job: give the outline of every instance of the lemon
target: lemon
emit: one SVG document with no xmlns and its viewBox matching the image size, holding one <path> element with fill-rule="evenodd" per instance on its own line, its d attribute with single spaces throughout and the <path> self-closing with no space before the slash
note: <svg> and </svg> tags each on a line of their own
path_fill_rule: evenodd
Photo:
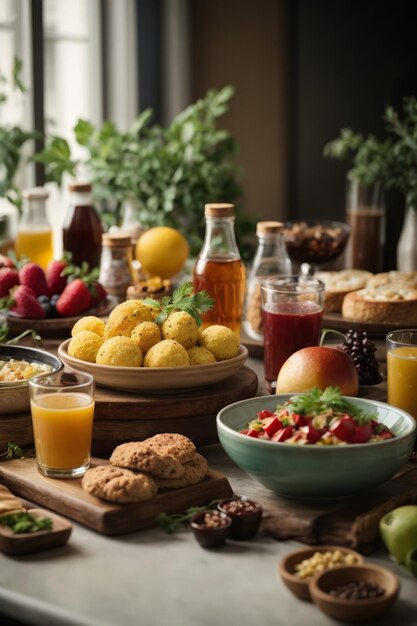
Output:
<svg viewBox="0 0 417 626">
<path fill-rule="evenodd" d="M 188 257 L 189 251 L 189 247 L 187 241 L 181 233 L 173 228 L 160 226 L 152 228 L 145 232 L 139 239 L 136 246 L 136 258 L 141 263 L 143 270 L 153 276 L 158 276 L 163 279 L 167 279 L 171 278 L 180 271 Z"/>
</svg>

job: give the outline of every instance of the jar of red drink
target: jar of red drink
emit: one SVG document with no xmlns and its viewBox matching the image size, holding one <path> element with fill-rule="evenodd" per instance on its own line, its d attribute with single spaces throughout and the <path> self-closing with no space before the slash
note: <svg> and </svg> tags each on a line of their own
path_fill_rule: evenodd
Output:
<svg viewBox="0 0 417 626">
<path fill-rule="evenodd" d="M 318 345 L 322 321 L 325 286 L 321 281 L 302 275 L 297 276 L 276 276 L 268 278 L 261 283 L 262 312 L 264 335 L 264 361 L 266 385 L 270 393 L 275 393 L 277 375 L 282 365 L 293 353 L 305 347 Z"/>
<path fill-rule="evenodd" d="M 70 203 L 64 219 L 63 228 L 63 244 L 64 250 L 70 252 L 72 256 L 72 262 L 79 267 L 83 262 L 87 262 L 91 268 L 99 266 L 102 248 L 102 238 L 103 230 L 99 216 L 93 205 L 92 190 L 91 184 L 78 182 L 74 182 L 69 185 L 70 197 Z"/>
</svg>

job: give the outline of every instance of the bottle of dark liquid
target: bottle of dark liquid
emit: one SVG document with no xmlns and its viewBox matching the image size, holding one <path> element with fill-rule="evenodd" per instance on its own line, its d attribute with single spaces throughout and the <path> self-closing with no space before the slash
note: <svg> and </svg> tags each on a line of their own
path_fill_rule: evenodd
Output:
<svg viewBox="0 0 417 626">
<path fill-rule="evenodd" d="M 234 204 L 205 204 L 206 230 L 205 238 L 202 249 L 197 259 L 193 273 L 193 287 L 195 292 L 205 290 L 216 300 L 213 309 L 203 315 L 203 328 L 216 323 L 227 326 L 239 336 L 240 332 L 246 277 L 245 267 L 241 259 L 235 238 L 234 227 Z"/>
<path fill-rule="evenodd" d="M 63 223 L 63 244 L 64 250 L 72 253 L 72 262 L 79 267 L 83 262 L 87 262 L 91 268 L 99 267 L 102 247 L 102 238 L 103 230 L 100 219 L 93 205 L 91 185 L 87 183 L 74 182 L 69 185 L 70 197 L 70 204 Z"/>
</svg>

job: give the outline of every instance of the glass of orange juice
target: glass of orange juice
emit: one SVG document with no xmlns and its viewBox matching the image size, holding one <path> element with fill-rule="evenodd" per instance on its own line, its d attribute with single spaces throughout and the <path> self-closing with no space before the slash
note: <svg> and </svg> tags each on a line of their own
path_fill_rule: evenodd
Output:
<svg viewBox="0 0 417 626">
<path fill-rule="evenodd" d="M 387 353 L 388 402 L 408 412 L 417 420 L 417 329 L 406 329 L 389 332 L 386 337 Z"/>
<path fill-rule="evenodd" d="M 78 372 L 66 372 L 62 371 L 55 374 L 38 376 L 29 380 L 30 397 L 36 456 L 39 471 L 47 476 L 55 478 L 75 478 L 83 475 L 89 467 L 90 460 L 94 407 L 94 379 L 90 374 Z"/>
</svg>

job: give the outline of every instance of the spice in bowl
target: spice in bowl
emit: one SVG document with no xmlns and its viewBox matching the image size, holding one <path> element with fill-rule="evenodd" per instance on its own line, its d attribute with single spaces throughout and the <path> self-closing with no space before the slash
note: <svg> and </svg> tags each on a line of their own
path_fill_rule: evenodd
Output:
<svg viewBox="0 0 417 626">
<path fill-rule="evenodd" d="M 345 599 L 360 600 L 367 600 L 383 596 L 385 593 L 384 589 L 375 582 L 361 580 L 363 581 L 354 581 L 333 587 L 327 592 L 332 596 Z"/>
<path fill-rule="evenodd" d="M 191 526 L 195 537 L 202 547 L 210 548 L 215 547 L 224 543 L 227 537 L 229 528 L 232 521 L 230 517 L 223 512 L 215 511 L 210 511 L 208 512 L 198 513 L 191 519 Z"/>
<path fill-rule="evenodd" d="M 316 552 L 309 558 L 303 560 L 295 565 L 294 574 L 301 579 L 305 580 L 310 578 L 319 572 L 339 566 L 344 565 L 354 565 L 360 562 L 358 557 L 353 553 L 347 553 L 337 549 L 333 551 Z"/>
<path fill-rule="evenodd" d="M 220 501 L 218 505 L 218 509 L 230 517 L 232 521 L 229 532 L 230 538 L 238 540 L 244 540 L 252 538 L 257 532 L 262 518 L 262 507 L 256 502 L 244 497 L 236 497 Z"/>
</svg>

